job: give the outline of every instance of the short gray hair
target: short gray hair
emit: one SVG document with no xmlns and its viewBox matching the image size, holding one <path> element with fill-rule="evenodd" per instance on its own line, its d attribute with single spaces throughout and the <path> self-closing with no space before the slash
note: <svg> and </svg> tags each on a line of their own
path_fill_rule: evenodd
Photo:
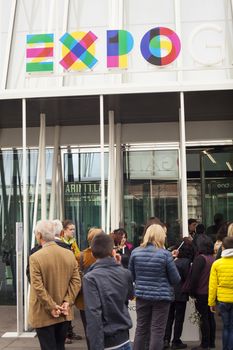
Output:
<svg viewBox="0 0 233 350">
<path fill-rule="evenodd" d="M 54 224 L 52 220 L 41 220 L 37 222 L 35 229 L 35 234 L 39 232 L 41 235 L 43 240 L 46 242 L 54 241 L 55 237 L 55 233 Z"/>
<path fill-rule="evenodd" d="M 63 230 L 63 226 L 61 221 L 57 219 L 53 220 L 54 227 L 55 237 L 60 237 L 61 231 Z"/>
</svg>

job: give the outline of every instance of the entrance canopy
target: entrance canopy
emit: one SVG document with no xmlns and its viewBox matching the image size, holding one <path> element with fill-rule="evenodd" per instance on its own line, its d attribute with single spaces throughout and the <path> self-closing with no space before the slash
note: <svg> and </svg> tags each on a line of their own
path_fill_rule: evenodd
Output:
<svg viewBox="0 0 233 350">
<path fill-rule="evenodd" d="M 104 107 L 105 123 L 108 124 L 108 111 L 112 109 L 115 113 L 115 123 L 129 124 L 134 123 L 177 122 L 179 118 L 179 110 L 180 106 L 179 97 L 179 93 L 173 92 L 169 93 L 152 93 L 138 94 L 108 95 L 104 96 Z M 98 125 L 100 120 L 99 103 L 99 96 L 77 96 L 72 97 L 38 98 L 26 100 L 26 105 L 27 127 L 38 127 L 40 123 L 39 115 L 43 112 L 46 116 L 46 125 L 51 126 L 58 125 L 62 126 L 81 125 Z M 190 92 L 184 93 L 185 115 L 186 121 L 233 120 L 233 90 L 226 90 L 224 91 L 212 91 Z M 18 128 L 22 127 L 22 102 L 19 98 L 12 100 L 0 100 L 0 128 Z"/>
</svg>

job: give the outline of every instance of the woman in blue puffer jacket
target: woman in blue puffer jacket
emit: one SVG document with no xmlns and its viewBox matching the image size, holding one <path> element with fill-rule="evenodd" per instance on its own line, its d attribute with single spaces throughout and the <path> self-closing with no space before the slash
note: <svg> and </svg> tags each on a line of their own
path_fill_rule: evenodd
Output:
<svg viewBox="0 0 233 350">
<path fill-rule="evenodd" d="M 143 350 L 148 338 L 148 333 L 150 330 L 150 339 L 149 350 L 162 350 L 164 345 L 163 341 L 170 304 L 174 299 L 174 292 L 173 285 L 179 284 L 180 276 L 172 257 L 171 253 L 164 248 L 166 233 L 160 224 L 153 224 L 147 228 L 143 241 L 140 247 L 133 249 L 129 263 L 129 268 L 132 274 L 135 285 L 137 324 L 133 350 Z"/>
</svg>

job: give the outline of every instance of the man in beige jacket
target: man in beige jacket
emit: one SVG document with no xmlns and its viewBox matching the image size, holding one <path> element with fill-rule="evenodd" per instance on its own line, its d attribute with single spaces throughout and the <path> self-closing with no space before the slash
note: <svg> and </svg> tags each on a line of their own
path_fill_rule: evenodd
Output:
<svg viewBox="0 0 233 350">
<path fill-rule="evenodd" d="M 73 319 L 73 314 L 71 308 L 80 289 L 81 285 L 78 266 L 77 262 L 72 252 L 57 245 L 54 241 L 54 222 L 47 220 L 37 222 L 35 233 L 38 244 L 42 244 L 42 249 L 30 256 L 30 267 L 31 285 L 29 305 L 29 323 L 36 330 L 40 344 L 42 350 L 65 350 L 64 345 L 69 321 Z"/>
</svg>

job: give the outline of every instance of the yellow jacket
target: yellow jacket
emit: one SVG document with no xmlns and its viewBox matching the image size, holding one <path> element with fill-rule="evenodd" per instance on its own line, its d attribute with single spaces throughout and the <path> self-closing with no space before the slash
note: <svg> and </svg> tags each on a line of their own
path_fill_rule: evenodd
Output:
<svg viewBox="0 0 233 350">
<path fill-rule="evenodd" d="M 80 250 L 78 246 L 75 238 L 65 239 L 65 237 L 61 237 L 62 241 L 71 246 L 71 250 L 75 256 L 76 258 L 77 260 L 80 252 Z"/>
<path fill-rule="evenodd" d="M 215 306 L 217 301 L 228 303 L 233 303 L 233 249 L 227 249 L 222 252 L 222 257 L 214 262 L 211 269 L 209 281 L 209 291 L 208 302 L 209 306 Z"/>
</svg>

